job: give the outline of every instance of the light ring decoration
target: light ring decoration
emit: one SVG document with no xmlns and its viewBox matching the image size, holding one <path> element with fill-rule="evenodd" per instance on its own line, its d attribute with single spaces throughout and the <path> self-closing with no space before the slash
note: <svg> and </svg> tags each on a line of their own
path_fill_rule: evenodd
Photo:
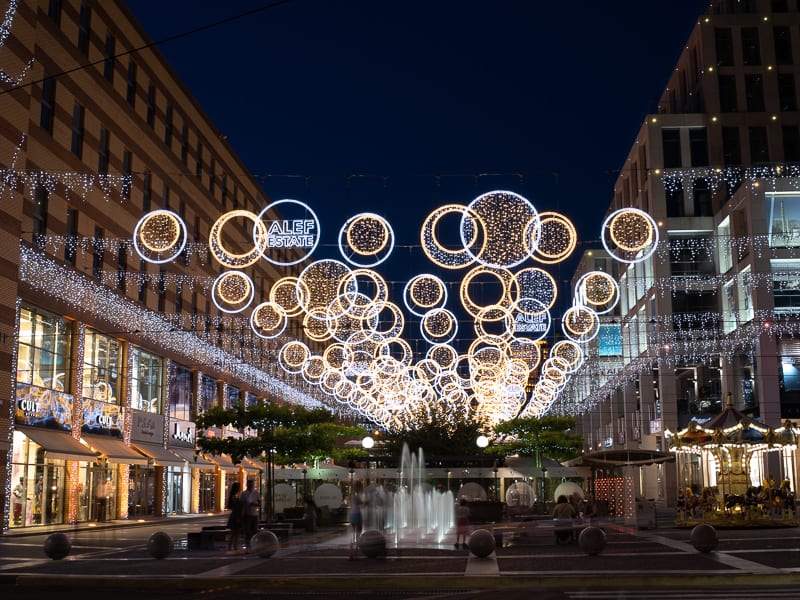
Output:
<svg viewBox="0 0 800 600">
<path fill-rule="evenodd" d="M 408 367 L 413 361 L 414 353 L 408 341 L 403 338 L 397 337 L 385 338 L 378 346 L 378 353 L 385 354 L 392 358 L 404 367 Z"/>
<path fill-rule="evenodd" d="M 442 308 L 446 304 L 448 296 L 446 287 L 443 281 L 438 277 L 434 275 L 425 273 L 426 274 L 419 274 L 411 278 L 406 284 L 403 291 L 403 298 L 406 308 L 412 313 L 417 316 L 422 316 L 434 308 Z"/>
<path fill-rule="evenodd" d="M 616 210 L 607 217 L 603 224 L 601 232 L 601 241 L 607 252 L 616 260 L 626 263 L 633 263 L 645 260 L 655 252 L 659 239 L 659 233 L 657 224 L 650 215 L 639 209 L 629 207 Z"/>
<path fill-rule="evenodd" d="M 298 284 L 304 286 L 303 292 L 298 294 L 297 300 L 305 312 L 310 312 L 314 310 L 320 310 L 324 314 L 331 302 L 341 294 L 352 290 L 342 289 L 342 280 L 350 280 L 351 270 L 346 264 L 340 261 L 328 259 L 322 259 L 311 263 L 298 275 Z"/>
<path fill-rule="evenodd" d="M 312 355 L 309 349 L 304 343 L 297 340 L 292 340 L 283 345 L 278 353 L 278 361 L 281 367 L 289 373 L 295 374 L 299 374 L 302 370 L 305 363 Z"/>
<path fill-rule="evenodd" d="M 510 305 L 515 291 L 513 274 L 508 270 L 491 268 L 482 265 L 478 265 L 472 269 L 462 278 L 460 286 L 460 296 L 462 305 L 472 318 L 476 318 L 481 309 L 489 305 Z M 501 287 L 501 293 L 486 305 L 481 305 L 474 301 L 471 294 L 470 287 L 475 279 L 480 276 L 488 276 L 494 279 Z"/>
<path fill-rule="evenodd" d="M 549 273 L 538 267 L 528 267 L 513 273 L 511 290 L 515 292 L 518 297 L 533 298 L 537 300 L 544 306 L 545 310 L 550 310 L 555 304 L 558 294 L 558 286 L 553 276 Z M 518 310 L 524 311 L 524 307 L 517 306 Z"/>
<path fill-rule="evenodd" d="M 389 287 L 383 276 L 375 270 L 367 268 L 352 269 L 349 275 L 342 279 L 340 283 L 339 295 L 358 294 L 363 294 L 371 299 L 372 303 L 375 307 L 375 313 L 379 312 L 381 305 L 389 300 Z"/>
<path fill-rule="evenodd" d="M 290 276 L 286 276 L 273 283 L 269 292 L 269 300 L 279 305 L 287 317 L 296 317 L 303 313 L 303 303 L 309 294 L 307 287 L 304 283 L 299 281 L 297 277 Z"/>
<path fill-rule="evenodd" d="M 515 328 L 515 321 L 514 316 L 510 308 L 499 304 L 483 307 L 476 316 L 474 322 L 474 330 L 478 338 L 490 336 L 507 341 L 513 337 Z M 490 324 L 495 324 L 501 329 L 498 331 L 494 330 L 490 331 L 486 327 Z"/>
<path fill-rule="evenodd" d="M 254 298 L 255 287 L 251 278 L 246 273 L 239 271 L 225 271 L 216 278 L 211 287 L 211 297 L 215 305 L 220 311 L 232 314 L 241 312 L 249 306 Z"/>
<path fill-rule="evenodd" d="M 317 355 L 313 355 L 308 357 L 303 363 L 301 373 L 304 380 L 313 385 L 319 384 L 324 373 L 325 367 L 325 363 L 322 357 Z"/>
<path fill-rule="evenodd" d="M 577 302 L 589 306 L 599 314 L 604 314 L 609 312 L 614 309 L 619 300 L 619 289 L 618 284 L 612 276 L 605 272 L 601 271 L 591 271 L 581 276 L 575 286 L 574 296 Z"/>
<path fill-rule="evenodd" d="M 426 355 L 426 359 L 430 359 L 440 365 L 442 371 L 448 370 L 455 366 L 458 356 L 458 354 L 454 347 L 448 344 L 438 344 L 428 349 Z"/>
<path fill-rule="evenodd" d="M 539 219 L 529 227 L 525 237 L 531 258 L 542 264 L 556 264 L 568 258 L 573 252 L 577 244 L 577 232 L 572 222 L 566 217 L 559 213 L 550 211 L 539 213 Z"/>
<path fill-rule="evenodd" d="M 308 338 L 316 342 L 321 342 L 329 340 L 333 337 L 328 327 L 327 316 L 324 309 L 315 308 L 306 312 L 303 317 L 303 330 Z"/>
<path fill-rule="evenodd" d="M 420 322 L 420 332 L 423 338 L 429 343 L 433 345 L 438 344 L 449 344 L 455 337 L 458 331 L 458 325 L 456 316 L 449 310 L 442 308 L 434 308 L 423 315 Z"/>
<path fill-rule="evenodd" d="M 567 337 L 573 341 L 580 343 L 588 342 L 596 337 L 599 331 L 599 318 L 595 312 L 591 308 L 581 305 L 574 305 L 566 311 L 562 317 L 562 330 Z"/>
<path fill-rule="evenodd" d="M 560 340 L 554 344 L 550 352 L 550 356 L 559 358 L 567 362 L 570 374 L 576 372 L 583 362 L 584 353 L 580 345 L 571 340 Z"/>
<path fill-rule="evenodd" d="M 367 323 L 367 327 L 371 332 L 387 338 L 399 336 L 405 326 L 405 317 L 403 312 L 399 306 L 392 302 L 385 302 L 381 307 L 380 311 L 375 315 L 375 324 L 373 327 Z"/>
<path fill-rule="evenodd" d="M 382 263 L 390 256 L 394 246 L 394 233 L 392 227 L 385 218 L 374 213 L 365 212 L 356 215 L 347 220 L 340 229 L 338 243 L 339 250 L 344 259 L 352 265 L 363 268 L 375 266 Z"/>
<path fill-rule="evenodd" d="M 486 236 L 479 216 L 464 205 L 458 204 L 448 204 L 438 208 L 428 215 L 421 226 L 420 236 L 422 249 L 431 262 L 445 269 L 459 269 L 470 265 L 475 262 L 474 255 L 467 249 L 472 248 L 478 255 L 484 251 L 486 244 Z M 446 245 L 440 240 L 439 225 L 441 220 L 448 215 L 457 215 L 457 220 L 451 232 L 452 241 Z"/>
<path fill-rule="evenodd" d="M 183 219 L 177 214 L 171 211 L 162 209 L 149 212 L 140 218 L 134 230 L 132 241 L 135 250 L 142 260 L 155 264 L 162 264 L 172 261 L 182 253 L 186 246 L 188 238 L 187 229 Z"/>
<path fill-rule="evenodd" d="M 537 368 L 541 360 L 541 350 L 539 345 L 536 341 L 526 337 L 516 337 L 508 343 L 507 352 L 512 359 L 524 361 L 530 372 Z"/>
<path fill-rule="evenodd" d="M 302 262 L 312 255 L 316 249 L 321 238 L 320 221 L 312 209 L 306 204 L 300 201 L 292 199 L 282 199 L 271 203 L 258 214 L 258 221 L 265 231 L 264 248 L 262 252 L 263 258 L 274 265 L 285 266 L 291 266 Z M 290 212 L 298 207 L 306 213 L 306 218 L 289 220 L 285 218 L 267 221 L 269 225 L 265 224 L 265 217 L 269 211 L 276 210 L 277 214 L 282 215 L 286 210 L 277 210 L 279 207 L 288 207 Z M 288 258 L 284 260 L 270 256 L 268 251 L 272 248 L 297 248 L 299 253 L 296 257 Z"/>
<path fill-rule="evenodd" d="M 552 324 L 552 318 L 550 312 L 541 301 L 535 298 L 522 297 L 517 300 L 511 308 L 514 324 L 513 331 L 514 335 L 520 334 L 535 341 L 543 339 L 549 331 Z"/>
<path fill-rule="evenodd" d="M 221 264 L 229 268 L 243 268 L 253 265 L 261 258 L 267 243 L 267 229 L 258 215 L 246 210 L 240 209 L 229 211 L 220 216 L 210 229 L 209 238 L 209 248 L 214 258 Z M 248 251 L 237 254 L 226 247 L 222 236 L 224 226 L 236 218 L 243 218 L 249 220 L 253 223 L 252 232 L 252 239 L 241 241 L 253 246 Z"/>
<path fill-rule="evenodd" d="M 264 302 L 257 305 L 250 314 L 250 326 L 254 333 L 260 337 L 266 339 L 272 339 L 278 337 L 286 328 L 288 321 L 286 314 L 283 311 L 281 306 L 273 302 Z"/>
<path fill-rule="evenodd" d="M 472 212 L 462 215 L 461 240 L 464 247 L 476 261 L 488 267 L 510 269 L 520 264 L 529 258 L 531 241 L 526 238 L 537 225 L 539 218 L 537 211 L 526 198 L 513 192 L 502 190 L 496 190 L 478 196 L 467 207 Z M 487 240 L 477 252 L 473 252 L 469 244 L 475 235 L 471 232 L 475 225 L 469 225 L 472 219 L 465 216 L 473 213 L 478 216 Z"/>
</svg>

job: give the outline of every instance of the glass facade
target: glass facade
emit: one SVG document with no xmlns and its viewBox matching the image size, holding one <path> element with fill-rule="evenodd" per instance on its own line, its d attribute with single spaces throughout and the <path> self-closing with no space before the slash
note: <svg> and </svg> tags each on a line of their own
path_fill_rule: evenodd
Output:
<svg viewBox="0 0 800 600">
<path fill-rule="evenodd" d="M 162 414 L 163 362 L 162 358 L 135 347 L 131 350 L 133 365 L 131 372 L 131 404 L 134 409 Z"/>
<path fill-rule="evenodd" d="M 83 375 L 83 397 L 119 405 L 121 397 L 120 389 L 121 382 L 120 369 L 122 350 L 122 345 L 120 341 L 93 330 L 87 329 L 85 337 Z"/>
</svg>

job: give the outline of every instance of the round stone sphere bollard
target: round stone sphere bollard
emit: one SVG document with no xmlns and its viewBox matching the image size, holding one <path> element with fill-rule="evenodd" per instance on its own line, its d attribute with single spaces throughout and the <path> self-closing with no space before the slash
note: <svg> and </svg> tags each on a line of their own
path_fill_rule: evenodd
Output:
<svg viewBox="0 0 800 600">
<path fill-rule="evenodd" d="M 153 557 L 157 559 L 164 559 L 172 552 L 173 546 L 173 539 L 165 532 L 159 531 L 154 533 L 148 538 L 147 545 L 147 552 Z"/>
<path fill-rule="evenodd" d="M 490 555 L 495 549 L 495 537 L 491 532 L 485 529 L 477 529 L 470 534 L 468 545 L 471 553 L 480 558 L 484 558 Z"/>
<path fill-rule="evenodd" d="M 707 553 L 715 550 L 718 544 L 718 535 L 716 529 L 712 526 L 708 524 L 699 524 L 692 529 L 690 536 L 690 540 L 695 549 L 703 553 Z"/>
<path fill-rule="evenodd" d="M 384 536 L 379 530 L 365 530 L 359 537 L 357 543 L 359 549 L 363 554 L 369 558 L 374 558 L 386 555 L 386 541 Z"/>
<path fill-rule="evenodd" d="M 588 526 L 581 531 L 578 538 L 578 546 L 588 555 L 596 555 L 603 551 L 606 544 L 606 536 L 605 532 L 602 528 L 594 526 Z"/>
<path fill-rule="evenodd" d="M 49 535 L 46 539 L 44 545 L 44 553 L 50 558 L 54 560 L 59 560 L 65 558 L 70 552 L 72 547 L 70 538 L 64 533 L 58 532 Z"/>
<path fill-rule="evenodd" d="M 277 536 L 274 532 L 267 530 L 260 530 L 251 537 L 250 545 L 251 551 L 260 557 L 265 558 L 269 558 L 280 549 L 280 542 Z"/>
</svg>

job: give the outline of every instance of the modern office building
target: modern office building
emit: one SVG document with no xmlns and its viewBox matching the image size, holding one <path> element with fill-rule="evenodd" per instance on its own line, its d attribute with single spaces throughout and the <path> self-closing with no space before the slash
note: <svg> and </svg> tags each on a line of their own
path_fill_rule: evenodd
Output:
<svg viewBox="0 0 800 600">
<path fill-rule="evenodd" d="M 0 41 L 0 429 L 0 505 L 4 508 L 2 529 L 221 509 L 230 480 L 257 476 L 259 463 L 234 464 L 207 460 L 195 450 L 195 416 L 210 407 L 264 399 L 318 405 L 311 391 L 281 378 L 275 353 L 279 343 L 300 335 L 297 328 L 287 330 L 281 339 L 261 338 L 235 308 L 248 284 L 244 277 L 219 284 L 225 270 L 211 255 L 251 243 L 246 214 L 228 220 L 218 249 L 210 249 L 209 236 L 222 214 L 239 209 L 257 215 L 269 204 L 261 188 L 122 2 L 67 0 L 11 1 L 5 14 Z M 236 270 L 249 276 L 253 303 L 266 301 L 272 282 L 296 272 L 261 259 Z M 286 263 L 294 250 L 283 250 Z"/>
<path fill-rule="evenodd" d="M 665 450 L 665 434 L 685 428 L 692 419 L 701 422 L 721 414 L 729 394 L 737 411 L 773 428 L 800 417 L 800 326 L 800 237 L 800 113 L 797 106 L 800 77 L 800 14 L 797 0 L 715 0 L 698 20 L 675 66 L 655 112 L 646 117 L 621 168 L 608 214 L 628 206 L 647 212 L 654 221 L 660 241 L 655 252 L 643 261 L 619 263 L 619 317 L 602 317 L 605 327 L 618 323 L 619 368 L 608 369 L 610 357 L 589 351 L 583 370 L 575 376 L 556 409 L 579 415 L 587 451 L 636 449 Z M 675 506 L 678 488 L 691 487 L 695 492 L 717 484 L 714 466 L 694 458 L 680 469 L 674 463 L 627 469 L 630 494 Z M 770 474 L 789 479 L 794 490 L 798 479 L 790 461 L 761 456 L 745 467 L 755 485 Z M 575 277 L 591 267 L 584 262 Z"/>
</svg>

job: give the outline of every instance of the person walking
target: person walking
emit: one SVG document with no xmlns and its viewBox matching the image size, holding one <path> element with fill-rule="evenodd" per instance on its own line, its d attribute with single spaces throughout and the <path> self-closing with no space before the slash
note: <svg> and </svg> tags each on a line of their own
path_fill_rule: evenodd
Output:
<svg viewBox="0 0 800 600">
<path fill-rule="evenodd" d="M 240 494 L 240 499 L 242 507 L 242 527 L 244 538 L 245 551 L 249 552 L 250 548 L 251 538 L 257 532 L 258 525 L 260 502 L 260 495 L 255 489 L 254 484 L 254 480 L 248 478 L 245 491 Z"/>
<path fill-rule="evenodd" d="M 226 505 L 226 507 L 230 512 L 227 522 L 227 527 L 230 531 L 227 544 L 227 548 L 228 552 L 238 552 L 241 548 L 240 535 L 241 537 L 243 511 L 240 496 L 241 487 L 239 482 L 234 482 L 231 486 Z"/>
</svg>

